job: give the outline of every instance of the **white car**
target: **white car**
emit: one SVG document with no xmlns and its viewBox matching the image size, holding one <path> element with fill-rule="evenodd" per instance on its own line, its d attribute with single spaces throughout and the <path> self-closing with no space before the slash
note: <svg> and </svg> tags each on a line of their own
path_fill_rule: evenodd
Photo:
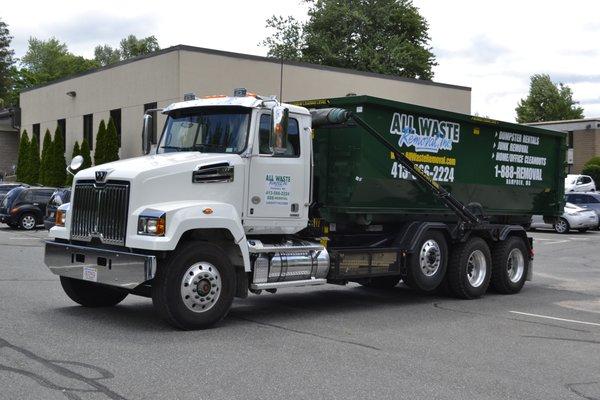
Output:
<svg viewBox="0 0 600 400">
<path fill-rule="evenodd" d="M 597 229 L 599 222 L 598 216 L 595 211 L 566 202 L 563 214 L 555 224 L 546 223 L 541 215 L 536 215 L 532 216 L 531 225 L 531 229 L 544 228 L 554 229 L 558 233 L 568 233 L 571 229 L 575 229 L 581 232 L 584 232 L 590 229 Z"/>
<path fill-rule="evenodd" d="M 592 192 L 596 191 L 596 186 L 594 181 L 591 177 L 586 175 L 568 174 L 565 180 L 565 192 Z"/>
</svg>

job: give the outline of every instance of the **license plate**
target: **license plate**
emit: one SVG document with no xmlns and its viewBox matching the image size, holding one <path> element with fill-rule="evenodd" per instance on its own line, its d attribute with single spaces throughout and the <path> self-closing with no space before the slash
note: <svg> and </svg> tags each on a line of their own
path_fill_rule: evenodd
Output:
<svg viewBox="0 0 600 400">
<path fill-rule="evenodd" d="M 97 282 L 97 270 L 96 268 L 88 267 L 84 267 L 83 270 L 83 280 L 91 281 L 93 282 Z"/>
</svg>

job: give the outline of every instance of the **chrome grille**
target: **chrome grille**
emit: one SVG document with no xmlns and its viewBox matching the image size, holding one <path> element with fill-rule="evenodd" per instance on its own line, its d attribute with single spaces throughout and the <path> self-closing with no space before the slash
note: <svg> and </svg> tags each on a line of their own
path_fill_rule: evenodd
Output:
<svg viewBox="0 0 600 400">
<path fill-rule="evenodd" d="M 128 210 L 129 192 L 129 185 L 125 182 L 110 181 L 105 184 L 97 184 L 93 182 L 84 181 L 76 184 L 71 207 L 72 216 L 71 221 L 71 237 L 75 240 L 90 241 L 94 238 L 98 238 L 103 243 L 115 245 L 125 245 L 125 240 Z"/>
</svg>

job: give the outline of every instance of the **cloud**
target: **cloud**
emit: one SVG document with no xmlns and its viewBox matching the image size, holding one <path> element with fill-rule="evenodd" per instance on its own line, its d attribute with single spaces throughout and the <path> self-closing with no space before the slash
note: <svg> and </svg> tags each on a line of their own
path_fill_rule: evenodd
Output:
<svg viewBox="0 0 600 400">
<path fill-rule="evenodd" d="M 558 72 L 559 73 L 551 73 L 550 75 L 551 79 L 555 82 L 559 82 L 567 84 L 570 83 L 600 83 L 600 74 L 582 74 Z"/>
<path fill-rule="evenodd" d="M 484 35 L 479 35 L 474 37 L 469 45 L 465 48 L 455 50 L 443 49 L 445 48 L 433 49 L 436 56 L 440 58 L 453 58 L 470 59 L 479 63 L 483 63 L 487 64 L 495 62 L 497 59 L 510 53 L 509 49 L 503 46 L 496 44 Z"/>
</svg>

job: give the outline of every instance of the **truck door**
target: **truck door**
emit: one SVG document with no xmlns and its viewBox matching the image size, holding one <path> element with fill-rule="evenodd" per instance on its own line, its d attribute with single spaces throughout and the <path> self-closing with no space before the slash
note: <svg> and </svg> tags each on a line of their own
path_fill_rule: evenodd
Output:
<svg viewBox="0 0 600 400">
<path fill-rule="evenodd" d="M 287 152 L 277 155 L 271 154 L 269 143 L 271 116 L 265 113 L 259 116 L 258 146 L 255 146 L 254 156 L 251 158 L 249 172 L 248 204 L 245 219 L 245 225 L 254 226 L 257 233 L 259 230 L 289 232 L 291 227 L 300 226 L 305 227 L 308 216 L 309 177 L 310 167 L 305 158 L 310 157 L 306 139 L 301 141 L 301 119 L 290 114 L 289 123 Z"/>
</svg>

